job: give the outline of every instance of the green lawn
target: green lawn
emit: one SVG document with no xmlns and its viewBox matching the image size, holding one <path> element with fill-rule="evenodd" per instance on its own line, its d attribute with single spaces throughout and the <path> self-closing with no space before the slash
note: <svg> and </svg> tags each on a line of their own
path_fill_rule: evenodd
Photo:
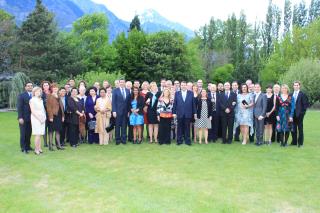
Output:
<svg viewBox="0 0 320 213">
<path fill-rule="evenodd" d="M 76 149 L 68 147 L 65 151 L 45 152 L 42 156 L 28 155 L 22 154 L 19 149 L 19 136 L 16 113 L 0 113 L 0 212 L 125 212 L 263 212 L 320 212 L 320 136 L 319 129 L 320 111 L 308 111 L 305 121 L 305 146 L 301 149 L 294 147 L 280 148 L 277 143 L 270 146 L 257 147 L 253 145 L 242 146 L 239 142 L 228 145 L 217 144 L 184 146 L 162 146 L 151 144 L 117 146 L 113 144 L 101 147 L 96 145 L 82 145 Z"/>
</svg>

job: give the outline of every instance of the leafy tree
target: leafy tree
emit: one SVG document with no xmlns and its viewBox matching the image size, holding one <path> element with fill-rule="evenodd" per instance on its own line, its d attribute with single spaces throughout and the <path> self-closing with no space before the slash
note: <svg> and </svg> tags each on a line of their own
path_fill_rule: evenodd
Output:
<svg viewBox="0 0 320 213">
<path fill-rule="evenodd" d="M 118 36 L 113 44 L 117 51 L 118 55 L 116 64 L 117 68 L 121 73 L 125 74 L 127 79 L 132 80 L 138 79 L 143 80 L 148 80 L 150 76 L 148 72 L 146 72 L 146 68 L 144 60 L 142 56 L 142 51 L 147 45 L 147 41 L 146 34 L 136 29 L 134 29 L 128 34 L 128 38 L 126 38 L 124 33 Z"/>
<path fill-rule="evenodd" d="M 201 50 L 198 48 L 201 42 L 201 39 L 197 37 L 195 38 L 190 40 L 187 44 L 187 60 L 189 61 L 191 68 L 191 79 L 187 79 L 190 80 L 204 79 L 206 81 L 209 79 L 205 77 L 206 75 L 206 73 L 202 65 L 202 57 Z"/>
<path fill-rule="evenodd" d="M 281 82 L 290 85 L 295 81 L 298 80 L 301 82 L 302 90 L 304 90 L 308 97 L 311 104 L 316 103 L 314 102 L 320 101 L 319 85 L 320 77 L 320 64 L 318 60 L 308 59 L 302 59 L 297 63 L 293 64 L 281 79 Z"/>
<path fill-rule="evenodd" d="M 172 79 L 183 80 L 190 79 L 191 75 L 190 69 L 191 69 L 190 63 L 187 59 L 187 48 L 184 40 L 184 36 L 174 31 L 169 32 L 160 32 L 152 34 L 147 37 L 148 45 L 142 49 L 142 56 L 144 60 L 146 67 L 146 71 L 152 80 L 159 81 L 163 77 L 168 79 Z"/>
<path fill-rule="evenodd" d="M 216 83 L 230 81 L 233 79 L 233 74 L 234 68 L 232 64 L 225 64 L 224 66 L 218 67 L 211 73 L 213 73 L 210 79 L 212 80 L 212 82 Z"/>
<path fill-rule="evenodd" d="M 17 41 L 17 37 L 16 32 L 17 34 L 17 29 L 14 21 L 14 17 L 9 14 L 3 10 L 0 10 L 0 72 L 11 71 L 13 60 L 13 56 L 12 49 L 13 47 Z"/>
<path fill-rule="evenodd" d="M 79 47 L 81 50 L 83 62 L 85 66 L 87 71 L 109 72 L 113 71 L 115 65 L 116 51 L 108 42 L 108 21 L 104 13 L 94 13 L 92 14 L 83 16 L 75 22 L 74 22 L 70 41 L 74 44 L 72 45 Z"/>
</svg>

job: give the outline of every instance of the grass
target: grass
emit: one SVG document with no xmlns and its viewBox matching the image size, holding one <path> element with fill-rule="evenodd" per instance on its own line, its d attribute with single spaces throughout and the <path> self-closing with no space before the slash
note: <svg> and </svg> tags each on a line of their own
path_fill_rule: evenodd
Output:
<svg viewBox="0 0 320 213">
<path fill-rule="evenodd" d="M 15 113 L 0 113 L 0 212 L 131 212 L 265 212 L 320 212 L 320 152 L 319 127 L 320 111 L 309 111 L 305 119 L 305 146 L 301 149 L 294 147 L 280 148 L 277 143 L 270 146 L 257 147 L 253 145 L 241 146 L 240 142 L 230 145 L 217 144 L 185 146 L 177 146 L 173 144 L 169 146 L 150 145 L 145 143 L 141 145 L 116 146 L 113 144 L 101 147 L 96 145 L 82 145 L 76 149 L 68 147 L 65 151 L 45 152 L 42 156 L 28 155 L 22 154 L 19 150 L 19 132 Z"/>
</svg>

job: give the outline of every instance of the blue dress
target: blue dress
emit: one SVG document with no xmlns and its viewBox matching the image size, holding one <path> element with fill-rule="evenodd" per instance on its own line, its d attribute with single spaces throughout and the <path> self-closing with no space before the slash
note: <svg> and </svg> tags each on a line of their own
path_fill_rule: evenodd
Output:
<svg viewBox="0 0 320 213">
<path fill-rule="evenodd" d="M 235 109 L 235 119 L 234 132 L 238 126 L 242 125 L 246 125 L 250 127 L 250 135 L 252 135 L 254 130 L 253 129 L 253 108 L 251 107 L 246 109 L 241 107 L 242 105 L 242 101 L 244 100 L 249 104 L 253 102 L 253 96 L 250 94 L 242 95 L 244 94 L 238 94 L 237 97 L 237 105 Z"/>
<path fill-rule="evenodd" d="M 144 124 L 144 119 L 143 115 L 138 114 L 134 113 L 131 113 L 129 118 L 130 124 L 131 125 L 133 126 L 142 125 Z M 133 109 L 137 109 L 137 100 L 134 99 L 131 103 L 132 110 Z"/>
</svg>

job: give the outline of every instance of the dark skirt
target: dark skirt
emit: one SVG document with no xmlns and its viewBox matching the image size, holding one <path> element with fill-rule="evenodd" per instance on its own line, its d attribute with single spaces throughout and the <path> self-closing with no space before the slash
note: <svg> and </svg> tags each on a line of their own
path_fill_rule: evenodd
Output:
<svg viewBox="0 0 320 213">
<path fill-rule="evenodd" d="M 148 124 L 159 124 L 159 122 L 157 118 L 157 113 L 156 109 L 150 108 L 148 108 L 147 115 Z"/>
<path fill-rule="evenodd" d="M 159 131 L 159 144 L 170 144 L 171 142 L 171 126 L 172 118 L 160 118 Z"/>
<path fill-rule="evenodd" d="M 53 120 L 53 122 L 48 121 L 48 131 L 50 132 L 54 132 L 54 131 L 58 132 L 62 131 L 63 124 L 62 119 L 62 113 L 60 109 L 59 108 L 58 115 L 54 115 Z"/>
<path fill-rule="evenodd" d="M 265 125 L 272 124 L 273 126 L 276 122 L 276 116 L 274 111 L 269 117 L 265 117 L 264 122 Z"/>
</svg>

